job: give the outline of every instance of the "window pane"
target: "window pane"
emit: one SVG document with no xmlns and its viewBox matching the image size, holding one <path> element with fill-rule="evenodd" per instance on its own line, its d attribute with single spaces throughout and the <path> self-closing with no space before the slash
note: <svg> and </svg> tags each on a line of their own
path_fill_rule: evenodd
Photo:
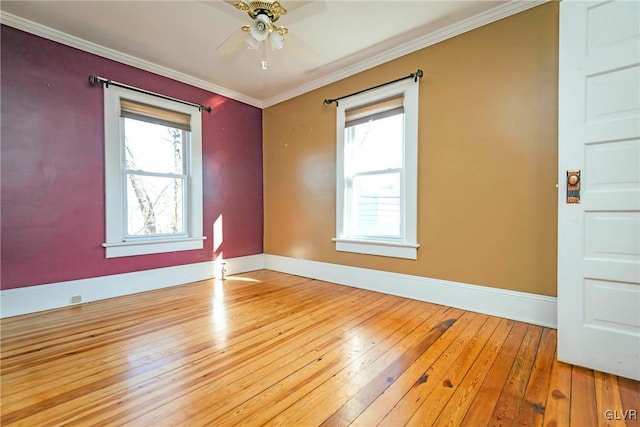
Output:
<svg viewBox="0 0 640 427">
<path fill-rule="evenodd" d="M 138 170 L 159 173 L 183 174 L 183 130 L 128 118 L 124 118 L 125 134 L 125 154 L 127 170 Z"/>
<path fill-rule="evenodd" d="M 352 202 L 353 206 L 352 222 L 354 235 L 369 236 L 380 236 L 399 237 L 401 233 L 400 185 L 400 172 L 359 176 L 353 178 Z"/>
<path fill-rule="evenodd" d="M 348 173 L 351 174 L 368 171 L 402 168 L 403 164 L 402 154 L 403 150 L 403 124 L 404 114 L 398 114 L 393 116 L 356 125 L 345 129 L 345 141 L 347 149 Z"/>
<path fill-rule="evenodd" d="M 135 174 L 127 174 L 127 234 L 133 236 L 184 233 L 183 211 L 183 179 L 147 176 Z"/>
</svg>

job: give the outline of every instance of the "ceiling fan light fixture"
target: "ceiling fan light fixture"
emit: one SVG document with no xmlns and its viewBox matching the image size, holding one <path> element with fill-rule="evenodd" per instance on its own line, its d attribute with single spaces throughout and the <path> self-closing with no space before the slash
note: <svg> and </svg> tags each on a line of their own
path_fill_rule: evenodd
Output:
<svg viewBox="0 0 640 427">
<path fill-rule="evenodd" d="M 268 16 L 271 22 L 275 22 L 282 15 L 286 14 L 287 10 L 277 1 L 256 1 L 242 0 L 234 6 L 240 10 L 247 12 L 251 18 L 255 19 L 260 15 L 264 15 Z"/>
<path fill-rule="evenodd" d="M 278 32 L 274 31 L 269 36 L 270 43 L 273 50 L 277 50 L 282 49 L 283 45 L 283 38 Z"/>
<path fill-rule="evenodd" d="M 271 27 L 272 25 L 269 17 L 261 13 L 252 23 L 250 27 L 250 34 L 254 39 L 258 41 L 262 41 L 266 40 L 271 32 Z"/>
<path fill-rule="evenodd" d="M 266 58 L 267 38 L 271 46 L 271 50 L 279 50 L 283 48 L 283 39 L 289 32 L 288 28 L 279 26 L 274 23 L 280 16 L 286 14 L 287 10 L 277 1 L 271 0 L 265 0 L 261 1 L 253 0 L 237 0 L 239 1 L 235 6 L 238 10 L 246 11 L 253 20 L 249 25 L 243 25 L 240 29 L 248 34 L 245 41 L 249 49 L 261 51 L 261 58 L 260 65 L 262 70 L 267 70 L 268 66 Z"/>
<path fill-rule="evenodd" d="M 257 50 L 259 48 L 259 44 L 260 42 L 254 38 L 250 33 L 245 39 L 245 41 L 249 49 L 253 50 Z"/>
</svg>

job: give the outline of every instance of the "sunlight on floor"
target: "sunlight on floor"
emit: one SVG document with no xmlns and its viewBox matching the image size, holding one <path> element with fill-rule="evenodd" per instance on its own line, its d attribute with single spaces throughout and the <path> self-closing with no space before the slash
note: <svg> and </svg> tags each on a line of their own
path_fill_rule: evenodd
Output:
<svg viewBox="0 0 640 427">
<path fill-rule="evenodd" d="M 213 293 L 211 317 L 212 325 L 212 337 L 217 343 L 226 344 L 228 327 L 227 322 L 227 316 L 224 298 L 224 281 L 216 279 L 213 284 Z"/>
<path fill-rule="evenodd" d="M 237 276 L 233 275 L 235 276 L 230 276 L 226 278 L 226 280 L 233 281 L 239 281 L 248 282 L 261 283 L 261 280 L 254 279 L 246 277 Z"/>
</svg>

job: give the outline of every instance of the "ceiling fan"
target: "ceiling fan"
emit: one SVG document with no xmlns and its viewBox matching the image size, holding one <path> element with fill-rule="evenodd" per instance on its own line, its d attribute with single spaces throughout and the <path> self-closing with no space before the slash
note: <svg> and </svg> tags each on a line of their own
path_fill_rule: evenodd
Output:
<svg viewBox="0 0 640 427">
<path fill-rule="evenodd" d="M 229 1 L 225 0 L 225 3 L 229 4 L 241 11 L 245 11 L 252 20 L 249 25 L 245 25 L 233 34 L 218 47 L 217 51 L 224 55 L 228 55 L 236 51 L 244 44 L 250 49 L 260 51 L 260 67 L 264 70 L 268 69 L 267 53 L 269 48 L 273 51 L 281 50 L 285 44 L 294 45 L 297 49 L 296 54 L 309 57 L 314 55 L 313 50 L 292 34 L 288 28 L 274 24 L 281 16 L 288 13 L 287 9 L 278 1 L 266 0 L 239 0 Z M 302 5 L 312 2 L 297 2 L 296 9 Z"/>
</svg>

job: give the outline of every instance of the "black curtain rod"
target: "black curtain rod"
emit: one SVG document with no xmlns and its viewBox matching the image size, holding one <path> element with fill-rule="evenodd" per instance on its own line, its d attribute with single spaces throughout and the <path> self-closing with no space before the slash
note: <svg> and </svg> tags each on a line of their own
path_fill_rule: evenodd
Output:
<svg viewBox="0 0 640 427">
<path fill-rule="evenodd" d="M 327 106 L 335 102 L 338 106 L 338 101 L 345 98 L 352 96 L 375 89 L 395 83 L 406 79 L 413 78 L 416 83 L 418 79 L 423 77 L 423 72 L 420 68 L 416 72 L 404 77 L 395 80 L 380 84 L 376 86 L 365 89 L 346 95 L 333 99 L 325 99 L 323 102 L 324 106 Z"/>
<path fill-rule="evenodd" d="M 117 82 L 104 78 L 92 75 L 89 75 L 89 82 L 93 85 L 98 83 L 103 84 L 107 87 L 110 85 L 123 88 L 134 91 L 140 93 L 146 94 L 173 101 L 192 106 L 197 108 L 201 111 L 204 110 L 210 113 L 213 109 L 211 107 L 189 102 L 152 92 L 141 89 L 121 83 Z"/>
</svg>

